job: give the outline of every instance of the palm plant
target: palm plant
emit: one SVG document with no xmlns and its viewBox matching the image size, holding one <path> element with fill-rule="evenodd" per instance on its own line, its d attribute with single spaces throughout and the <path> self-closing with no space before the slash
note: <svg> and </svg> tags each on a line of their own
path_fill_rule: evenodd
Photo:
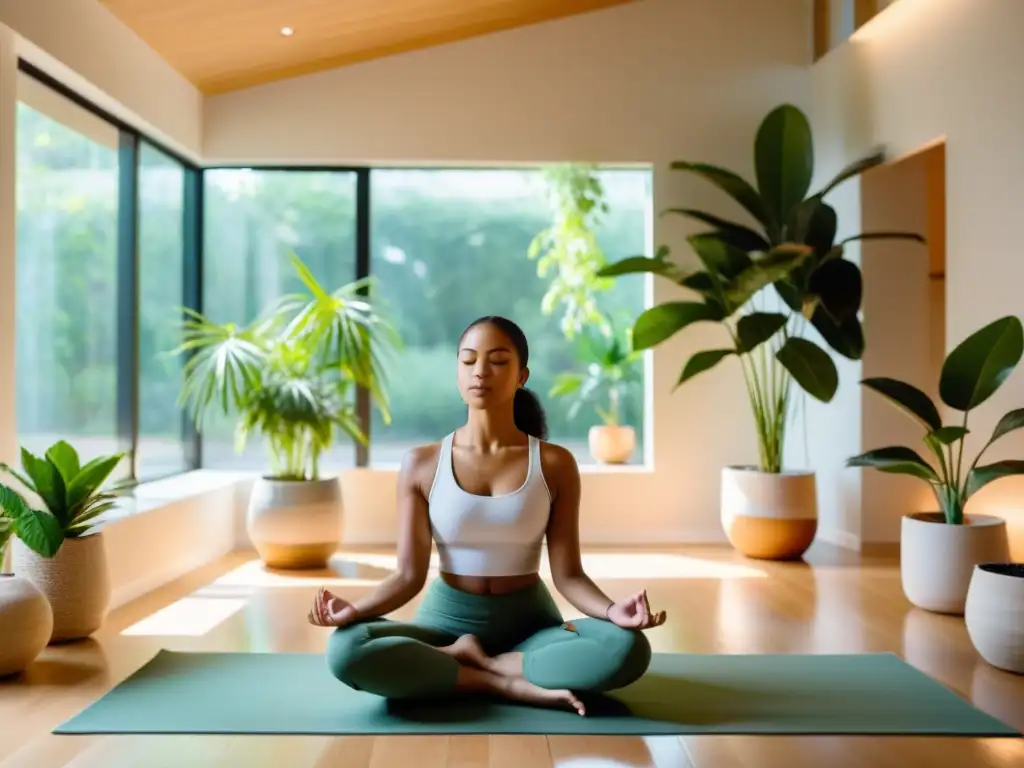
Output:
<svg viewBox="0 0 1024 768">
<path fill-rule="evenodd" d="M 670 249 L 662 245 L 653 257 L 632 256 L 601 269 L 601 277 L 652 272 L 694 292 L 700 300 L 672 301 L 649 308 L 638 317 L 633 328 L 634 349 L 654 348 L 697 321 L 718 323 L 725 327 L 732 345 L 698 352 L 685 363 L 676 387 L 734 355 L 740 360 L 757 431 L 761 471 L 778 474 L 782 468 L 782 453 L 793 384 L 822 402 L 830 402 L 838 388 L 838 372 L 829 352 L 805 336 L 810 324 L 831 350 L 850 359 L 860 359 L 865 345 L 859 317 L 862 295 L 862 275 L 856 263 L 844 257 L 847 243 L 866 238 L 908 238 L 924 243 L 918 234 L 895 232 L 864 233 L 836 241 L 837 213 L 823 198 L 845 181 L 885 161 L 880 151 L 852 163 L 815 193 L 808 195 L 814 170 L 813 142 L 807 117 L 795 106 L 784 104 L 771 111 L 759 125 L 754 144 L 756 186 L 734 172 L 709 164 L 685 161 L 673 162 L 671 169 L 696 174 L 728 194 L 757 222 L 752 228 L 693 208 L 673 208 L 665 211 L 710 225 L 712 229 L 687 238 L 702 267 L 696 270 L 684 269 L 669 260 Z M 763 292 L 773 285 L 776 296 Z"/>
<path fill-rule="evenodd" d="M 24 488 L 38 497 L 46 508 L 41 510 L 33 508 L 19 492 L 4 484 L 0 484 L 0 551 L 7 543 L 11 535 L 17 536 L 27 547 L 44 557 L 55 557 L 66 539 L 75 539 L 89 534 L 96 525 L 98 517 L 115 505 L 118 490 L 133 483 L 129 480 L 103 490 L 104 484 L 126 454 L 122 453 L 98 457 L 82 465 L 77 451 L 65 441 L 58 441 L 49 448 L 43 457 L 37 457 L 24 448 L 20 449 L 23 473 L 1 462 L 0 469 L 17 479 Z"/>
<path fill-rule="evenodd" d="M 924 444 L 935 457 L 933 466 L 912 448 L 903 446 L 889 446 L 866 452 L 847 460 L 848 467 L 869 467 L 888 473 L 908 475 L 927 482 L 934 493 L 946 523 L 954 525 L 963 524 L 965 506 L 970 498 L 989 483 L 1005 477 L 1024 474 L 1024 460 L 1007 459 L 979 466 L 978 462 L 990 446 L 1006 434 L 1024 427 L 1024 407 L 1007 412 L 997 424 L 991 436 L 964 472 L 964 440 L 969 433 L 968 418 L 970 412 L 990 398 L 1011 374 L 1024 354 L 1024 328 L 1018 317 L 1006 316 L 988 324 L 965 339 L 946 357 L 940 374 L 939 395 L 945 405 L 964 414 L 962 425 L 943 425 L 939 411 L 930 397 L 915 386 L 895 379 L 882 377 L 865 379 L 861 384 L 886 398 L 925 428 Z"/>
<path fill-rule="evenodd" d="M 585 404 L 591 403 L 602 422 L 608 426 L 620 426 L 622 421 L 622 405 L 627 396 L 641 384 L 640 353 L 632 349 L 629 328 L 622 330 L 613 322 L 607 320 L 603 327 L 589 327 L 580 338 L 579 355 L 585 370 L 567 372 L 559 375 L 549 393 L 553 397 L 569 397 L 571 401 L 567 415 L 569 419 L 574 419 Z"/>
<path fill-rule="evenodd" d="M 267 441 L 273 478 L 283 480 L 318 480 L 321 455 L 331 447 L 339 431 L 365 445 L 368 440 L 359 423 L 354 400 L 356 387 L 364 387 L 388 424 L 391 419 L 383 384 L 385 356 L 399 345 L 398 334 L 373 306 L 366 294 L 370 280 L 355 281 L 328 293 L 295 254 L 290 259 L 306 291 L 281 297 L 247 326 L 214 323 L 199 313 L 187 309 L 183 344 L 173 352 L 187 355 L 181 400 L 201 433 L 211 412 L 237 419 L 236 450 L 243 451 L 251 433 L 261 434 Z"/>
</svg>

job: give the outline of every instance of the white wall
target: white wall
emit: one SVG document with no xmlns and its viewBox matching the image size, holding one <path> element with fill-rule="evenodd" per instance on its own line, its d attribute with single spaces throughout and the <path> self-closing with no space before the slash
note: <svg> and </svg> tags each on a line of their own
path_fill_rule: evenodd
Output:
<svg viewBox="0 0 1024 768">
<path fill-rule="evenodd" d="M 650 163 L 654 169 L 655 210 L 688 202 L 733 215 L 734 205 L 708 186 L 665 169 L 672 160 L 684 158 L 722 164 L 752 177 L 752 145 L 757 122 L 781 100 L 807 107 L 811 45 L 809 7 L 803 0 L 774 0 L 771 4 L 744 0 L 643 0 L 621 7 L 215 97 L 205 103 L 203 150 L 209 162 L 436 163 L 579 161 Z M 738 365 L 725 365 L 671 394 L 680 370 L 690 353 L 722 341 L 717 329 L 692 329 L 653 354 L 653 472 L 597 471 L 585 473 L 582 536 L 587 543 L 714 541 L 723 539 L 718 516 L 719 474 L 723 465 L 756 461 L 753 425 Z M 394 472 L 360 470 L 345 475 L 346 542 L 386 542 L 394 539 Z M 654 239 L 685 252 L 683 223 L 657 218 Z M 678 296 L 673 286 L 654 284 L 658 302 Z"/>
<path fill-rule="evenodd" d="M 201 153 L 202 95 L 133 32 L 96 0 L 0 0 L 0 22 L 18 35 L 16 53 L 115 115 L 195 161 Z"/>
<path fill-rule="evenodd" d="M 946 350 L 951 349 L 973 331 L 1002 315 L 1024 313 L 1024 268 L 1017 224 L 1024 198 L 1024 148 L 1020 128 L 1024 121 L 1024 92 L 1019 74 L 1024 70 L 1024 48 L 1019 43 L 1024 24 L 1024 3 L 1005 0 L 898 0 L 861 29 L 848 44 L 834 50 L 814 66 L 815 115 L 819 125 L 830 133 L 848 160 L 875 144 L 886 143 L 896 155 L 908 154 L 936 140 L 946 140 Z M 969 511 L 998 513 L 1010 520 L 1015 558 L 1024 557 L 1024 480 L 1003 480 L 976 496 Z M 1004 412 L 1024 404 L 1024 370 L 1018 370 L 1007 386 L 971 417 L 973 433 L 967 449 L 975 451 Z M 1024 433 L 1003 439 L 986 457 L 991 460 L 1024 456 Z"/>
</svg>

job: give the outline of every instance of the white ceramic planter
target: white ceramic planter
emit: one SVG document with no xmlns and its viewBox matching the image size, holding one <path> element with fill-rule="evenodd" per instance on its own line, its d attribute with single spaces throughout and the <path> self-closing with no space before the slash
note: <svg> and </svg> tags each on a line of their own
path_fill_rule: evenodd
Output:
<svg viewBox="0 0 1024 768">
<path fill-rule="evenodd" d="M 270 567 L 286 569 L 303 569 L 324 567 L 339 545 L 342 525 L 342 500 L 340 484 L 337 477 L 313 481 L 287 481 L 262 478 L 255 483 L 247 511 L 247 528 L 250 539 L 264 563 Z"/>
<path fill-rule="evenodd" d="M 43 593 L 29 580 L 20 575 L 5 573 L 0 575 L 0 678 L 20 673 L 33 662 L 49 643 L 53 627 L 53 616 L 50 605 Z"/>
<path fill-rule="evenodd" d="M 632 456 L 636 446 L 636 434 L 633 427 L 627 426 L 598 425 L 591 427 L 588 433 L 588 441 L 590 453 L 595 460 L 604 464 L 626 464 Z"/>
<path fill-rule="evenodd" d="M 102 532 L 96 532 L 82 537 L 65 539 L 54 558 L 42 558 L 17 539 L 14 550 L 14 571 L 31 581 L 40 589 L 50 603 L 53 613 L 53 627 L 50 642 L 56 643 L 72 641 L 88 637 L 101 627 L 107 615 L 111 597 L 111 583 L 105 541 Z"/>
<path fill-rule="evenodd" d="M 976 564 L 990 562 L 1005 562 L 1009 560 L 1008 541 L 1005 521 L 996 517 L 980 515 L 967 515 L 963 525 L 948 525 L 940 513 L 918 513 L 904 516 L 902 520 L 901 543 L 901 578 L 903 591 L 908 600 L 916 606 L 933 612 L 957 615 L 963 615 L 972 574 Z"/>
<path fill-rule="evenodd" d="M 778 473 L 765 473 L 751 467 L 725 467 L 722 472 L 721 485 L 721 519 L 727 538 L 734 547 L 747 557 L 779 560 L 800 558 L 813 542 L 817 531 L 817 499 L 815 474 L 810 471 L 789 471 Z"/>
<path fill-rule="evenodd" d="M 1024 674 L 1024 564 L 1015 563 L 986 563 L 974 566 L 968 590 L 965 607 L 965 623 L 972 644 L 985 661 L 994 667 L 1019 674 Z"/>
</svg>

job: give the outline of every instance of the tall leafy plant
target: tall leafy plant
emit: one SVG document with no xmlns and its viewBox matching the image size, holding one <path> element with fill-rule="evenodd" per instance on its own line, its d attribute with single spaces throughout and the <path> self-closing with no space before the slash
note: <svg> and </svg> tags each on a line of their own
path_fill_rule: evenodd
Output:
<svg viewBox="0 0 1024 768">
<path fill-rule="evenodd" d="M 565 338 L 572 339 L 584 328 L 594 324 L 605 325 L 606 321 L 597 305 L 597 295 L 611 287 L 611 281 L 598 278 L 597 273 L 607 262 L 595 233 L 608 208 L 603 187 L 593 166 L 578 164 L 566 164 L 546 167 L 542 173 L 552 210 L 552 222 L 534 237 L 528 248 L 528 258 L 537 261 L 537 275 L 542 278 L 550 277 L 548 287 L 541 303 L 541 311 L 548 316 L 561 307 L 560 327 Z"/>
<path fill-rule="evenodd" d="M 964 442 L 969 433 L 968 418 L 973 410 L 988 400 L 1003 384 L 1019 363 L 1024 352 L 1024 329 L 1019 318 L 1007 315 L 987 325 L 964 339 L 946 358 L 940 373 L 939 397 L 946 406 L 963 414 L 962 424 L 944 425 L 937 407 L 928 395 L 913 385 L 896 379 L 880 377 L 862 380 L 862 385 L 879 394 L 915 420 L 924 428 L 923 442 L 934 458 L 930 464 L 915 449 L 904 446 L 889 446 L 869 451 L 849 459 L 846 466 L 873 468 L 887 473 L 908 475 L 929 483 L 946 523 L 956 525 L 963 524 L 965 507 L 972 496 L 993 481 L 1013 475 L 1024 475 L 1024 460 L 1010 458 L 979 466 L 979 461 L 991 445 L 1007 434 L 1024 427 L 1024 407 L 1007 412 L 998 422 L 992 434 L 969 465 L 964 466 Z"/>
<path fill-rule="evenodd" d="M 329 449 L 340 432 L 361 443 L 368 442 L 355 410 L 355 388 L 364 386 L 386 422 L 390 422 L 384 368 L 387 356 L 401 344 L 397 333 L 366 295 L 370 280 L 354 281 L 328 293 L 296 255 L 290 260 L 306 292 L 283 296 L 246 327 L 232 323 L 218 324 L 190 309 L 184 327 L 185 342 L 173 352 L 187 356 L 181 400 L 201 433 L 211 412 L 236 419 L 236 449 L 242 451 L 253 432 L 267 439 L 273 478 L 289 480 L 317 480 L 322 454 Z"/>
<path fill-rule="evenodd" d="M 76 450 L 67 441 L 59 441 L 50 446 L 43 457 L 35 456 L 25 448 L 21 449 L 22 472 L 0 462 L 0 470 L 12 476 L 28 491 L 37 496 L 44 505 L 43 509 L 34 509 L 19 492 L 5 484 L 0 484 L 0 545 L 7 544 L 11 535 L 17 536 L 32 550 L 45 557 L 55 556 L 66 539 L 75 539 L 89 534 L 96 525 L 99 517 L 116 504 L 116 492 L 130 482 L 104 489 L 104 485 L 125 454 L 121 453 L 98 457 L 82 465 Z"/>
<path fill-rule="evenodd" d="M 780 473 L 787 420 L 794 384 L 821 402 L 830 402 L 838 388 L 838 373 L 828 349 L 850 359 L 861 359 L 865 340 L 859 317 L 864 283 L 858 265 L 845 257 L 845 246 L 852 241 L 870 238 L 908 238 L 923 242 L 918 234 L 898 232 L 863 233 L 837 241 L 837 213 L 824 198 L 840 184 L 885 161 L 879 151 L 848 165 L 817 191 L 810 193 L 814 164 L 813 137 L 806 116 L 795 106 L 784 104 L 770 111 L 757 129 L 753 150 L 756 183 L 751 183 L 733 171 L 701 162 L 680 161 L 670 164 L 673 170 L 694 174 L 722 190 L 752 218 L 751 226 L 694 208 L 678 207 L 664 211 L 710 226 L 709 230 L 690 236 L 687 241 L 700 262 L 698 269 L 686 269 L 671 261 L 669 247 L 661 246 L 653 257 L 633 256 L 607 266 L 598 273 L 603 277 L 648 272 L 666 278 L 696 294 L 697 300 L 670 301 L 650 308 L 638 317 L 632 330 L 635 349 L 654 348 L 694 323 L 718 323 L 726 329 L 730 345 L 698 352 L 685 363 L 676 387 L 734 356 L 740 361 L 756 425 L 761 471 Z M 826 347 L 805 336 L 814 327 Z"/>
<path fill-rule="evenodd" d="M 631 348 L 630 330 L 609 321 L 607 334 L 594 326 L 587 329 L 581 334 L 578 354 L 582 369 L 560 374 L 549 392 L 550 396 L 570 399 L 568 414 L 569 419 L 576 418 L 583 406 L 589 404 L 606 426 L 621 426 L 623 419 L 623 403 L 642 385 L 641 354 Z"/>
</svg>

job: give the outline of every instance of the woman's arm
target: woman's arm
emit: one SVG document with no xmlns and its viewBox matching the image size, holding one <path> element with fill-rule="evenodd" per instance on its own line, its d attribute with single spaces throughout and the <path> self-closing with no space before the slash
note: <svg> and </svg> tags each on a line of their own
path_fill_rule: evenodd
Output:
<svg viewBox="0 0 1024 768">
<path fill-rule="evenodd" d="M 551 444 L 544 444 L 543 449 L 545 475 L 553 496 L 551 514 L 547 531 L 549 562 L 555 587 L 575 608 L 590 617 L 607 619 L 621 626 L 643 629 L 660 625 L 665 621 L 665 613 L 652 614 L 645 590 L 614 602 L 590 579 L 583 569 L 579 539 L 579 517 L 581 497 L 581 484 L 578 466 L 572 454 L 564 448 Z"/>
<path fill-rule="evenodd" d="M 351 604 L 325 590 L 315 604 L 321 607 L 321 623 L 341 627 L 356 620 L 383 616 L 403 606 L 415 597 L 424 586 L 428 572 L 431 549 L 431 536 L 425 487 L 422 481 L 423 477 L 434 473 L 424 471 L 438 455 L 435 447 L 425 446 L 410 451 L 403 459 L 398 478 L 397 508 L 398 512 L 397 553 L 397 569 L 377 586 L 371 594 Z"/>
</svg>

